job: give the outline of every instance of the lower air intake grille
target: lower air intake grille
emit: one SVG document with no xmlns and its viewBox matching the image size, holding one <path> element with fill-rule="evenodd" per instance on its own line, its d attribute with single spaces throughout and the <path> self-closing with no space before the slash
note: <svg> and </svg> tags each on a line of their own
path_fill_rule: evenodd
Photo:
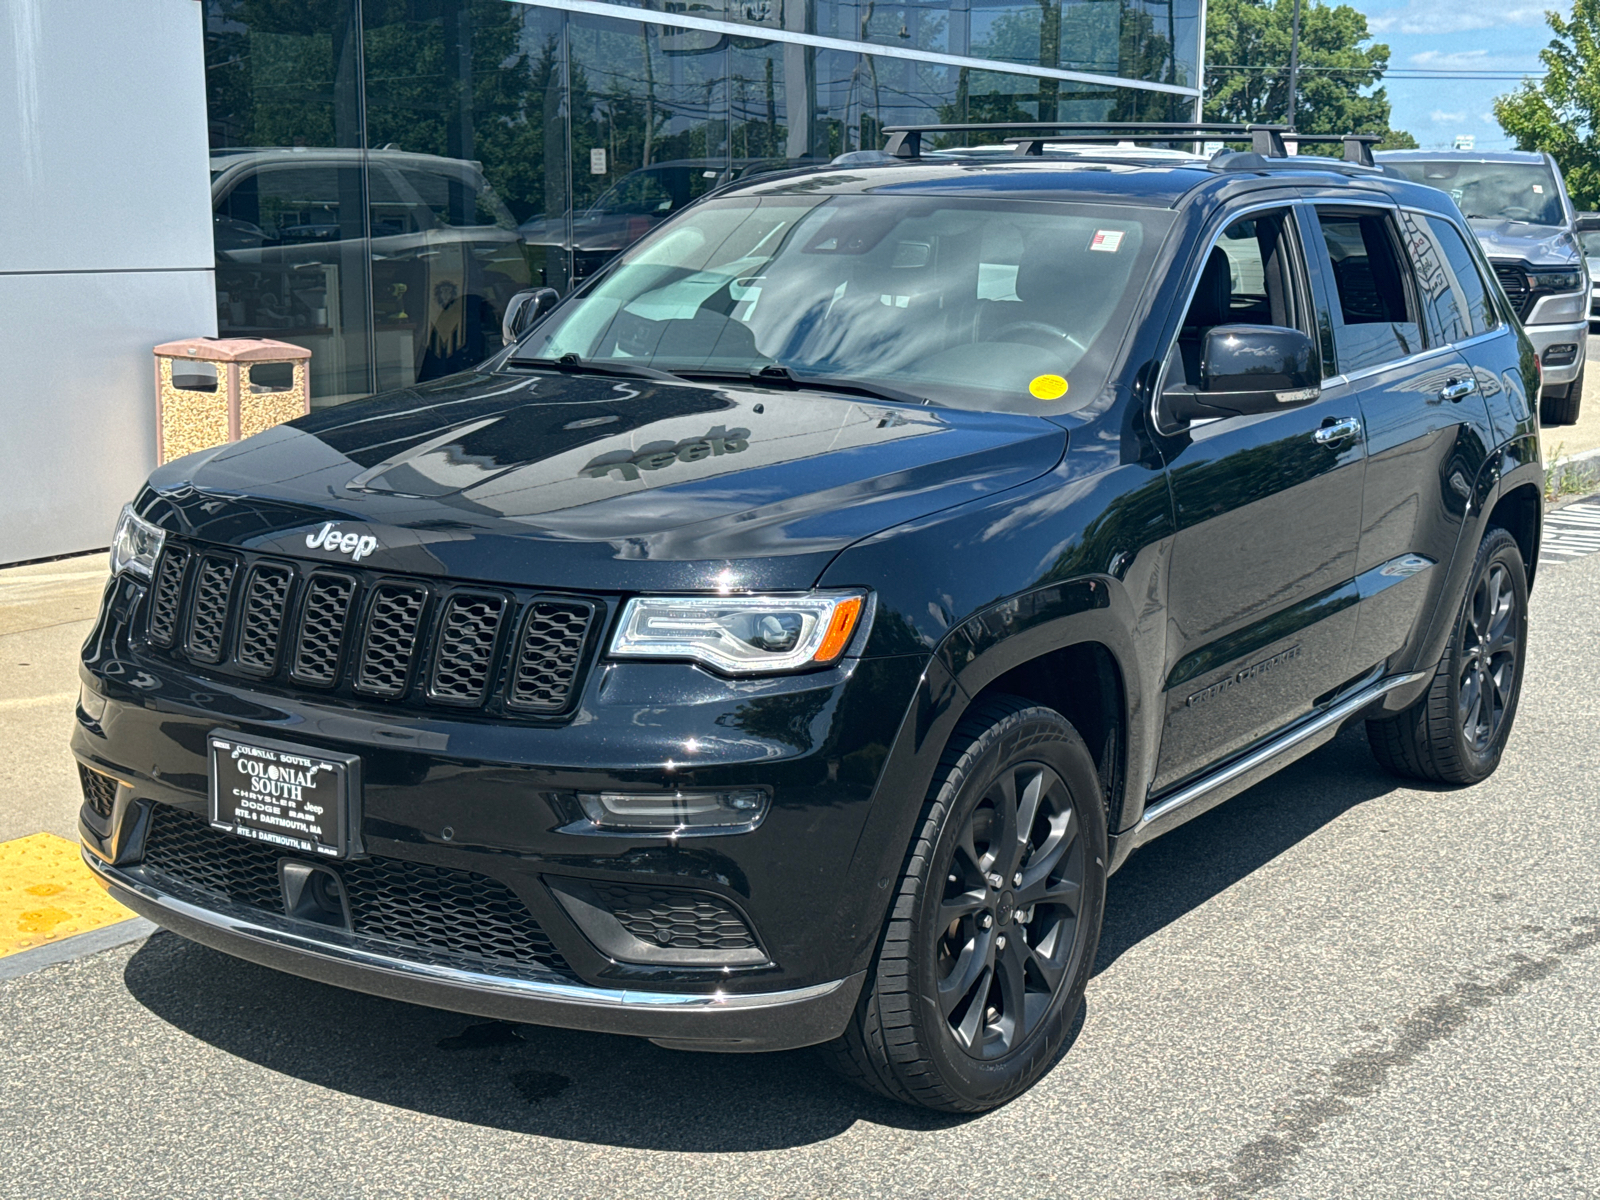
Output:
<svg viewBox="0 0 1600 1200">
<path fill-rule="evenodd" d="M 237 656 L 240 667 L 253 674 L 269 675 L 276 669 L 285 609 L 292 575 L 288 568 L 261 562 L 252 568 L 245 587 Z"/>
<path fill-rule="evenodd" d="M 86 803 L 101 818 L 108 819 L 112 816 L 115 797 L 118 784 L 115 779 L 85 767 L 80 764 L 78 768 L 83 795 Z"/>
<path fill-rule="evenodd" d="M 727 904 L 712 894 L 611 884 L 595 884 L 594 889 L 626 930 L 642 941 L 666 947 L 701 949 L 747 949 L 756 945 L 753 935 L 740 916 Z"/>
<path fill-rule="evenodd" d="M 429 692 L 432 699 L 440 703 L 474 706 L 481 702 L 488 686 L 496 639 L 505 605 L 502 597 L 457 595 L 449 599 L 442 624 Z"/>
<path fill-rule="evenodd" d="M 1495 273 L 1519 318 L 1525 319 L 1531 309 L 1532 299 L 1525 271 L 1520 267 L 1509 265 L 1495 265 Z"/>
<path fill-rule="evenodd" d="M 355 686 L 360 691 L 383 697 L 397 696 L 404 692 L 417 643 L 427 593 L 420 587 L 386 584 L 376 589 L 369 616 Z"/>
<path fill-rule="evenodd" d="M 224 654 L 226 624 L 236 566 L 232 560 L 205 555 L 200 561 L 195 588 L 187 642 L 187 652 L 194 661 L 212 664 L 219 662 Z"/>
<path fill-rule="evenodd" d="M 291 675 L 299 682 L 325 687 L 333 686 L 337 681 L 345 628 L 355 583 L 345 576 L 318 574 L 312 576 L 307 586 L 306 600 Z"/>
<path fill-rule="evenodd" d="M 157 570 L 151 593 L 147 635 L 152 643 L 163 648 L 172 647 L 177 633 L 184 575 L 191 553 L 183 547 L 169 545 L 164 552 Z"/>
<path fill-rule="evenodd" d="M 482 970 L 486 962 L 498 973 L 572 973 L 522 901 L 501 882 L 476 873 L 378 857 L 350 862 L 321 863 L 341 875 L 350 904 L 353 932 L 359 937 L 385 943 L 381 950 L 396 957 L 434 962 L 448 961 Z M 155 804 L 142 865 L 154 883 L 284 915 L 277 863 L 286 855 L 255 842 L 210 828 L 204 817 L 169 805 Z"/>
</svg>

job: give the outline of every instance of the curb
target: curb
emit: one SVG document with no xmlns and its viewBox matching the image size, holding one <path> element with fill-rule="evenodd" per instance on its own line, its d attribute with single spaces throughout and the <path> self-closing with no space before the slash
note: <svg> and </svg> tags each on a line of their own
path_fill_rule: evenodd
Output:
<svg viewBox="0 0 1600 1200">
<path fill-rule="evenodd" d="M 10 980 L 49 966 L 67 962 L 147 937 L 160 927 L 143 917 L 132 917 L 112 925 L 78 934 L 57 943 L 35 947 L 0 959 L 0 981 Z"/>
</svg>

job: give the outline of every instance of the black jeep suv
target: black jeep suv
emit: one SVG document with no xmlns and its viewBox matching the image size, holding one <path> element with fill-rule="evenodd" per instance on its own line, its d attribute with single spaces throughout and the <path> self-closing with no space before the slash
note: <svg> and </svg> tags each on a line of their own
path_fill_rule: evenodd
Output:
<svg viewBox="0 0 1600 1200">
<path fill-rule="evenodd" d="M 73 749 L 82 767 L 84 856 L 118 900 L 184 936 L 260 964 L 370 993 L 506 1020 L 638 1035 L 677 1049 L 752 1051 L 821 1044 L 845 1074 L 900 1100 L 967 1112 L 1003 1103 L 1047 1071 L 1074 1021 L 1094 960 L 1108 877 L 1134 850 L 1363 720 L 1379 761 L 1406 777 L 1471 784 L 1495 770 L 1516 711 L 1541 517 L 1537 359 L 1450 197 L 1359 163 L 1238 150 L 1196 157 L 1017 141 L 1018 157 L 919 152 L 913 130 L 881 161 L 798 171 L 732 185 L 685 209 L 548 312 L 542 295 L 521 309 L 531 328 L 477 370 L 329 411 L 160 467 L 122 517 L 101 616 L 84 649 Z"/>
</svg>

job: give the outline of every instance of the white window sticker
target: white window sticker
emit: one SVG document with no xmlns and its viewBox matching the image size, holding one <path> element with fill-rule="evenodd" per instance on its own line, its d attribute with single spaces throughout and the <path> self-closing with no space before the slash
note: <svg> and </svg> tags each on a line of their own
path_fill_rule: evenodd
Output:
<svg viewBox="0 0 1600 1200">
<path fill-rule="evenodd" d="M 1095 251 L 1114 252 L 1118 251 L 1124 237 L 1124 231 L 1118 230 L 1097 230 L 1094 234 L 1089 248 Z"/>
<path fill-rule="evenodd" d="M 1537 194 L 1543 194 L 1544 190 L 1541 184 L 1534 184 L 1531 189 Z"/>
</svg>

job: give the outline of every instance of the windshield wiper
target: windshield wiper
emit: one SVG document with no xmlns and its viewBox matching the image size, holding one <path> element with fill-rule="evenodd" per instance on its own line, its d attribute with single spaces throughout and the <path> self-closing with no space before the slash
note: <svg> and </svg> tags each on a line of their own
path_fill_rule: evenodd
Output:
<svg viewBox="0 0 1600 1200">
<path fill-rule="evenodd" d="M 891 387 L 849 379 L 797 373 L 781 364 L 770 363 L 758 368 L 745 371 L 732 370 L 696 369 L 679 372 L 679 377 L 685 379 L 742 380 L 757 384 L 787 386 L 797 389 L 816 390 L 858 395 L 900 403 L 927 406 L 935 404 L 930 399 Z"/>
<path fill-rule="evenodd" d="M 620 360 L 585 360 L 570 352 L 555 359 L 541 358 L 511 358 L 508 365 L 524 367 L 534 367 L 574 374 L 588 374 L 614 377 L 646 379 L 673 382 L 683 382 L 683 377 L 655 368 L 630 363 Z"/>
</svg>

